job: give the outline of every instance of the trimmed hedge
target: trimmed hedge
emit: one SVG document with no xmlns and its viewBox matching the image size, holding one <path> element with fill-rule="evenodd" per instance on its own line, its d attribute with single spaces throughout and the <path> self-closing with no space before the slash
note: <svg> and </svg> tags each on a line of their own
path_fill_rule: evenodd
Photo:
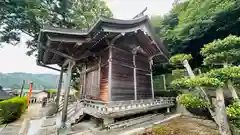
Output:
<svg viewBox="0 0 240 135">
<path fill-rule="evenodd" d="M 12 122 L 19 118 L 20 118 L 20 117 L 25 111 L 28 105 L 28 102 L 27 97 L 14 97 L 14 98 L 6 100 L 0 102 L 0 123 L 7 123 Z"/>
</svg>

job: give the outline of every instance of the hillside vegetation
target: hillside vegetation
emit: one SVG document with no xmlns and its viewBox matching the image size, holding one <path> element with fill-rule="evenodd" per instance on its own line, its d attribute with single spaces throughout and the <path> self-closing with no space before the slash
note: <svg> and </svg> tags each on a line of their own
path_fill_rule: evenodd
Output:
<svg viewBox="0 0 240 135">
<path fill-rule="evenodd" d="M 17 89 L 21 88 L 21 87 L 23 80 L 26 80 L 25 87 L 24 87 L 25 89 L 29 88 L 29 85 L 27 84 L 27 80 L 31 82 L 33 82 L 33 89 L 44 89 L 42 88 L 49 89 L 55 89 L 57 85 L 58 79 L 58 75 L 48 74 L 40 74 L 22 73 L 8 73 L 6 74 L 0 73 L 0 85 L 1 85 L 5 88 L 17 88 Z"/>
</svg>

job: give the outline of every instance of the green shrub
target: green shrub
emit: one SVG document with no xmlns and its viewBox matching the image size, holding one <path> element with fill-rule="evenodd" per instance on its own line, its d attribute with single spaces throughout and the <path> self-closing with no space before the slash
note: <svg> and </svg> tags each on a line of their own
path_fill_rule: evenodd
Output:
<svg viewBox="0 0 240 135">
<path fill-rule="evenodd" d="M 175 88 L 185 89 L 189 88 L 202 87 L 216 88 L 223 87 L 224 85 L 224 83 L 215 78 L 211 78 L 203 76 L 198 76 L 194 78 L 183 77 L 185 78 L 177 79 L 171 82 L 172 87 Z"/>
<path fill-rule="evenodd" d="M 0 123 L 8 123 L 13 121 L 19 118 L 25 111 L 28 105 L 28 102 L 27 97 L 16 97 L 11 99 L 5 100 L 0 102 Z"/>
<path fill-rule="evenodd" d="M 180 95 L 179 95 L 177 99 L 179 103 L 186 107 L 187 108 L 206 108 L 208 106 L 208 102 L 203 99 L 200 97 L 196 95 L 190 94 L 182 94 Z"/>
<path fill-rule="evenodd" d="M 178 54 L 173 56 L 172 56 L 169 61 L 170 61 L 170 64 L 176 66 L 182 65 L 183 61 L 186 60 L 188 61 L 192 59 L 192 55 L 190 54 Z"/>
<path fill-rule="evenodd" d="M 235 102 L 227 107 L 226 109 L 227 115 L 231 118 L 236 118 L 240 117 L 240 102 L 238 101 L 239 102 Z"/>
</svg>

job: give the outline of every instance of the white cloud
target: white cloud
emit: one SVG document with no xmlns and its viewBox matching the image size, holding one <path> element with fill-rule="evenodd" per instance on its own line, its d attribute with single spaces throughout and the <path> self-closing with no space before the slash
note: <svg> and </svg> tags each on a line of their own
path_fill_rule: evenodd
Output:
<svg viewBox="0 0 240 135">
<path fill-rule="evenodd" d="M 4 73 L 15 72 L 19 72 L 38 73 L 55 73 L 53 74 L 59 73 L 53 70 L 42 67 L 36 65 L 36 58 L 33 56 L 28 56 L 25 54 L 27 50 L 25 46 L 25 41 L 26 41 L 28 37 L 24 36 L 23 35 L 23 39 L 20 44 L 20 45 L 16 46 L 8 45 L 10 44 L 5 44 L 3 48 L 0 48 L 0 61 L 1 63 L 0 68 L 0 72 Z M 107 4 L 112 11 L 114 15 L 114 17 L 121 19 L 130 19 L 140 12 L 146 7 L 149 9 L 145 12 L 145 13 L 149 15 L 162 15 L 168 12 L 171 8 L 174 0 L 104 0 L 108 3 Z"/>
</svg>

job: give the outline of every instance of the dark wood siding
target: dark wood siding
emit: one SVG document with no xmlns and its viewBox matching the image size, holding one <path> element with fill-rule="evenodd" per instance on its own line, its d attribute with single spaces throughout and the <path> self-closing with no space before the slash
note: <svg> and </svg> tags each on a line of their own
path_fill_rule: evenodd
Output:
<svg viewBox="0 0 240 135">
<path fill-rule="evenodd" d="M 109 55 L 109 48 L 105 50 L 101 53 L 101 64 L 104 65 L 102 64 L 107 64 L 108 63 Z"/>
<path fill-rule="evenodd" d="M 118 63 L 121 64 L 129 66 L 133 66 L 133 56 L 131 52 L 125 51 L 120 49 L 114 48 L 112 48 L 112 57 L 113 61 Z"/>
<path fill-rule="evenodd" d="M 134 100 L 134 87 L 133 68 L 126 67 L 118 64 L 113 64 L 112 67 L 112 86 L 111 97 L 112 101 L 132 100 Z"/>
<path fill-rule="evenodd" d="M 136 62 L 136 68 L 141 69 L 148 71 L 150 71 L 150 69 L 148 57 L 144 56 L 140 54 L 137 54 L 135 60 L 136 60 L 135 64 Z"/>
<path fill-rule="evenodd" d="M 138 100 L 143 99 L 148 99 L 152 98 L 151 82 L 151 79 L 150 72 L 146 72 L 139 70 L 136 71 L 137 85 L 137 98 Z"/>
<path fill-rule="evenodd" d="M 101 67 L 100 86 L 100 100 L 107 102 L 108 100 L 108 71 L 109 67 L 110 66 L 106 65 L 102 67 Z"/>
</svg>

